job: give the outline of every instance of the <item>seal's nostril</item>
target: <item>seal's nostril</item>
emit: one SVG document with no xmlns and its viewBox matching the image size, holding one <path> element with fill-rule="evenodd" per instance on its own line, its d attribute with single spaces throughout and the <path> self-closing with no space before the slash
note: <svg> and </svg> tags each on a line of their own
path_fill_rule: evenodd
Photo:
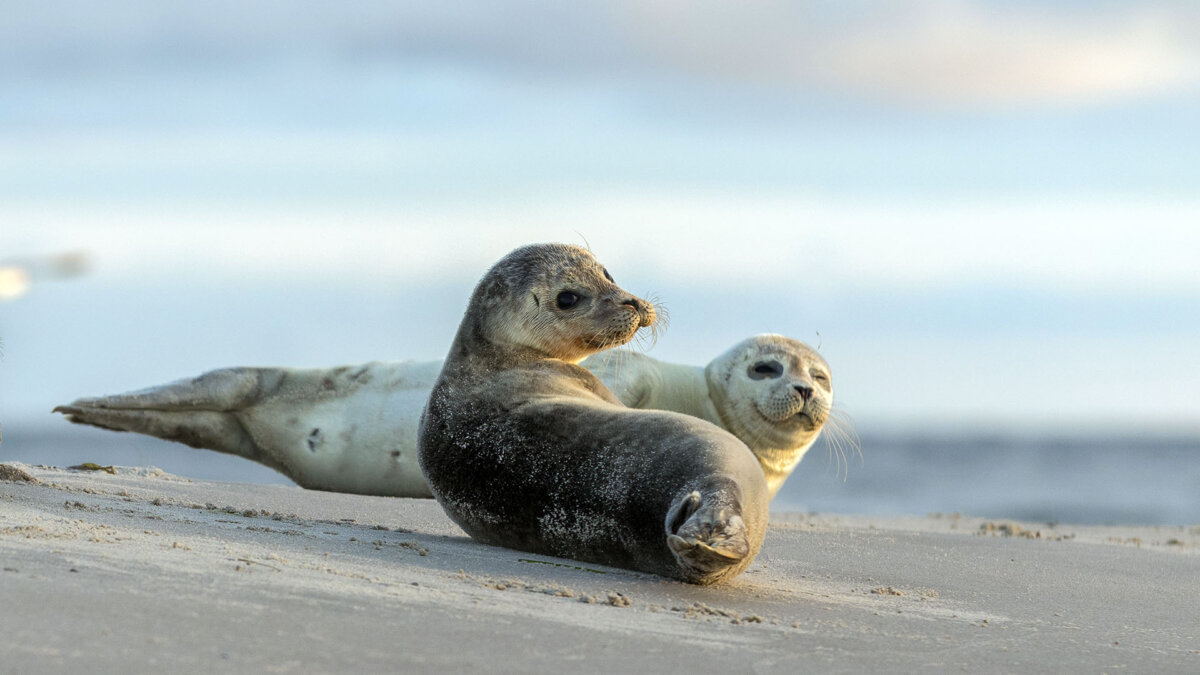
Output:
<svg viewBox="0 0 1200 675">
<path fill-rule="evenodd" d="M 621 302 L 622 305 L 628 305 L 632 307 L 636 310 L 640 312 L 642 308 L 641 303 L 635 298 L 630 298 Z"/>
<path fill-rule="evenodd" d="M 804 401 L 808 401 L 811 397 L 813 393 L 813 389 L 807 386 L 799 384 L 795 384 L 794 388 L 800 395 Z"/>
</svg>

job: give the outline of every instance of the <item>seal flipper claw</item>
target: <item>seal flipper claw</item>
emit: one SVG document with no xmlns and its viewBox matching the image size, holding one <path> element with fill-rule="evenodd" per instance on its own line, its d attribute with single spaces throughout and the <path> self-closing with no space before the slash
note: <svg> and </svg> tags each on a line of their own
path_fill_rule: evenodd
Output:
<svg viewBox="0 0 1200 675">
<path fill-rule="evenodd" d="M 690 517 L 694 514 L 701 504 L 701 496 L 699 491 L 693 491 L 683 499 L 672 507 L 668 512 L 668 520 L 667 531 L 668 535 L 673 536 L 680 530 Z"/>
</svg>

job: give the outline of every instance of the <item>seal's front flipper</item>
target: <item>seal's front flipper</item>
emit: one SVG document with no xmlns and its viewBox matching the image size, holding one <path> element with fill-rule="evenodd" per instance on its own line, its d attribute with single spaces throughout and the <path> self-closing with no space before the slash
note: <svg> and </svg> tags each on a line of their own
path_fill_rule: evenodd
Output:
<svg viewBox="0 0 1200 675">
<path fill-rule="evenodd" d="M 713 497 L 706 500 L 699 491 L 693 491 L 674 504 L 667 515 L 667 544 L 680 564 L 695 577 L 690 580 L 701 583 L 718 580 L 723 570 L 739 564 L 749 555 L 750 549 L 745 523 L 735 503 Z"/>
</svg>

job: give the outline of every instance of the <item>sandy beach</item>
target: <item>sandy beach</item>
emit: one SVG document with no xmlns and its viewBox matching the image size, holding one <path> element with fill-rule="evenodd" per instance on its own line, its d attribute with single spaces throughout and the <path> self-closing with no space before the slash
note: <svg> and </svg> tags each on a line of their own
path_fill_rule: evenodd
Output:
<svg viewBox="0 0 1200 675">
<path fill-rule="evenodd" d="M 728 586 L 703 588 L 622 570 L 481 545 L 467 538 L 432 501 L 363 497 L 283 487 L 197 481 L 146 468 L 113 467 L 114 473 L 7 464 L 0 468 L 0 672 L 603 672 L 729 672 L 1082 671 L 1200 671 L 1200 527 L 1087 527 L 993 521 L 954 515 L 888 518 L 774 513 L 764 549 L 750 570 Z"/>
</svg>

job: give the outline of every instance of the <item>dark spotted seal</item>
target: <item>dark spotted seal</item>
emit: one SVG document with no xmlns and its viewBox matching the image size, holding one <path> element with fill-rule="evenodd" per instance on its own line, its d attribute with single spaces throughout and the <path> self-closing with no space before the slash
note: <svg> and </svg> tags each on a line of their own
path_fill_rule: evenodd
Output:
<svg viewBox="0 0 1200 675">
<path fill-rule="evenodd" d="M 451 518 L 476 540 L 511 548 L 624 567 L 702 584 L 728 580 L 749 566 L 761 546 L 767 523 L 768 488 L 754 455 L 732 434 L 699 419 L 673 412 L 627 409 L 592 373 L 576 364 L 587 355 L 628 342 L 639 329 L 654 324 L 654 307 L 620 288 L 587 250 L 568 245 L 548 244 L 519 248 L 494 265 L 477 285 L 421 420 L 418 445 L 421 468 L 435 497 Z"/>
</svg>

